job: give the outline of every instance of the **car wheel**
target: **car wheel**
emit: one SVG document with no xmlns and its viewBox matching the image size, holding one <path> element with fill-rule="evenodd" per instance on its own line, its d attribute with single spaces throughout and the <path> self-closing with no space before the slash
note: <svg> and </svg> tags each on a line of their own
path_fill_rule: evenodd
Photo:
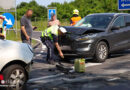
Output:
<svg viewBox="0 0 130 90">
<path fill-rule="evenodd" d="M 4 78 L 5 81 L 9 81 L 8 84 L 9 85 L 14 87 L 10 87 L 6 89 L 9 90 L 23 90 L 24 83 L 27 81 L 27 76 L 24 68 L 20 65 L 15 64 L 17 65 L 12 65 L 6 68 L 6 70 L 5 68 L 3 72 Z"/>
<path fill-rule="evenodd" d="M 96 47 L 95 56 L 94 60 L 96 60 L 94 61 L 101 63 L 99 62 L 103 62 L 107 59 L 108 55 L 108 47 L 106 43 L 102 41 L 98 43 Z"/>
</svg>

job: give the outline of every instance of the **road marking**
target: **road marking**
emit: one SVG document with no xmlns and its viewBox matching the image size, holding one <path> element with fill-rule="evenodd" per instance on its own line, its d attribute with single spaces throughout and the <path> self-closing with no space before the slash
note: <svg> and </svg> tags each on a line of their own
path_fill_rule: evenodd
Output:
<svg viewBox="0 0 130 90">
<path fill-rule="evenodd" d="M 40 53 L 43 53 L 45 51 L 40 51 Z"/>
<path fill-rule="evenodd" d="M 54 78 L 64 75 L 64 73 L 60 73 L 60 74 L 53 75 L 40 77 L 38 78 L 31 79 L 27 82 L 30 83 L 35 82 L 35 81 L 47 79 L 52 78 Z M 97 65 L 101 65 L 103 63 L 88 63 L 84 66 L 86 67 L 95 66 Z M 74 71 L 74 66 L 72 66 L 73 70 L 69 71 L 72 72 Z"/>
<path fill-rule="evenodd" d="M 37 57 L 38 57 L 42 55 L 44 57 L 46 57 L 46 55 L 38 54 L 34 55 Z"/>
<path fill-rule="evenodd" d="M 88 67 L 100 65 L 103 63 L 86 63 L 85 66 L 85 68 Z M 69 72 L 75 72 L 74 69 L 74 66 L 70 67 L 74 70 L 69 70 L 71 71 Z"/>
<path fill-rule="evenodd" d="M 129 69 L 118 69 L 120 70 L 116 69 L 114 70 L 112 69 L 105 71 L 104 74 L 116 74 L 125 73 L 130 71 Z"/>
<path fill-rule="evenodd" d="M 88 67 L 100 65 L 103 63 L 87 63 L 86 62 L 85 67 Z M 74 66 L 70 67 L 74 69 Z"/>
<path fill-rule="evenodd" d="M 115 81 L 121 79 L 119 77 L 116 77 L 112 78 L 106 80 L 108 81 Z"/>
<path fill-rule="evenodd" d="M 36 56 L 39 57 L 37 56 L 41 56 L 41 54 L 37 54 Z"/>
<path fill-rule="evenodd" d="M 42 46 L 42 50 L 46 50 L 46 46 L 42 44 L 44 43 L 41 42 L 41 40 L 33 38 L 31 38 L 39 42 Z"/>
<path fill-rule="evenodd" d="M 86 63 L 85 66 L 86 67 L 95 66 L 103 64 L 101 63 Z"/>
<path fill-rule="evenodd" d="M 34 82 L 40 80 L 42 80 L 50 78 L 54 78 L 64 75 L 64 73 L 60 73 L 60 74 L 53 75 L 40 77 L 41 78 L 36 78 L 28 80 L 28 83 Z"/>
</svg>

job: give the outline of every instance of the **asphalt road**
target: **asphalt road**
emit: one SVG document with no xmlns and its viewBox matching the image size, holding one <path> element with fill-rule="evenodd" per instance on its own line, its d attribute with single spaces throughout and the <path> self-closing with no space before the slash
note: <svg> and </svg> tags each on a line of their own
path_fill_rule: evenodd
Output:
<svg viewBox="0 0 130 90">
<path fill-rule="evenodd" d="M 103 63 L 98 63 L 92 62 L 92 59 L 86 59 L 86 73 L 79 73 L 63 74 L 63 72 L 61 71 L 55 70 L 55 65 L 48 65 L 45 60 L 46 58 L 46 50 L 45 46 L 40 44 L 34 51 L 35 52 L 34 61 L 34 62 L 31 73 L 30 74 L 30 78 L 27 85 L 27 90 L 98 90 L 96 89 L 103 90 L 130 90 L 130 50 L 127 50 L 123 51 L 113 54 Z M 62 62 L 65 66 L 69 67 L 73 67 L 73 60 L 76 58 L 74 57 L 70 59 L 69 58 Z M 33 37 L 38 40 L 41 33 L 39 32 L 34 32 L 34 36 Z M 49 71 L 50 67 L 52 70 Z"/>
</svg>

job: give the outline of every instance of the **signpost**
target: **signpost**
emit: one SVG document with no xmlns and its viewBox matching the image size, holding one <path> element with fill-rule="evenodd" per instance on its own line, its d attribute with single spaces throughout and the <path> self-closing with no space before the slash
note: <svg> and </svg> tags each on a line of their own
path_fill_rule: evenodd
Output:
<svg viewBox="0 0 130 90">
<path fill-rule="evenodd" d="M 9 13 L 4 13 L 3 16 L 5 16 L 5 20 L 4 20 L 3 24 L 6 25 L 7 30 L 8 29 L 12 28 L 15 22 L 15 19 L 13 15 Z"/>
<path fill-rule="evenodd" d="M 16 31 L 17 30 L 17 13 L 16 13 L 16 0 L 0 0 L 1 2 L 0 2 L 0 13 L 5 13 L 3 14 L 7 18 L 5 19 L 4 24 L 6 24 L 6 30 L 9 32 L 9 30 L 14 30 L 16 34 L 17 37 L 17 31 Z M 14 16 L 10 15 L 10 13 L 14 13 Z M 15 26 L 13 27 L 14 24 L 15 23 Z M 14 18 L 16 19 L 14 20 Z M 8 14 L 7 14 L 8 13 Z M 13 28 L 12 27 L 13 27 Z"/>
<path fill-rule="evenodd" d="M 130 10 L 130 0 L 118 0 L 118 10 Z"/>
<path fill-rule="evenodd" d="M 49 6 L 48 11 L 48 20 L 52 20 L 51 19 L 52 14 L 58 15 L 56 13 L 56 8 L 55 7 L 51 7 L 51 9 Z"/>
</svg>

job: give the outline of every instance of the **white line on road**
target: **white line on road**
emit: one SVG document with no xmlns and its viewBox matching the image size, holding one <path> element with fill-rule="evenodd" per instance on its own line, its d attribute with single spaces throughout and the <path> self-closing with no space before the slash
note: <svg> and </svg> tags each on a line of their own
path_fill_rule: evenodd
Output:
<svg viewBox="0 0 130 90">
<path fill-rule="evenodd" d="M 38 57 L 42 55 L 43 54 L 37 54 L 36 56 Z"/>
<path fill-rule="evenodd" d="M 103 63 L 87 63 L 86 62 L 85 67 L 88 67 L 100 65 Z M 74 69 L 74 66 L 71 67 Z"/>
<path fill-rule="evenodd" d="M 47 76 L 45 76 L 38 78 L 31 79 L 27 82 L 29 83 L 34 82 L 40 80 L 44 80 L 45 79 L 58 77 L 64 75 L 64 73 L 61 73 L 59 74 Z M 86 67 L 95 66 L 97 65 L 101 65 L 103 63 L 88 63 L 84 66 Z M 74 69 L 74 65 L 72 68 Z M 70 71 L 73 72 L 75 70 Z"/>
<path fill-rule="evenodd" d="M 40 51 L 40 53 L 43 53 L 45 51 Z"/>
<path fill-rule="evenodd" d="M 85 67 L 88 67 L 100 65 L 103 63 L 87 63 L 86 62 Z M 71 72 L 74 72 L 74 68 L 74 66 L 71 67 L 73 70 L 69 71 Z"/>
<path fill-rule="evenodd" d="M 28 82 L 29 83 L 34 82 L 40 80 L 51 78 L 54 78 L 64 75 L 64 73 L 60 73 L 60 74 L 53 75 L 41 77 L 39 78 L 30 79 Z"/>
<path fill-rule="evenodd" d="M 103 64 L 101 63 L 86 63 L 85 66 L 86 67 L 94 66 Z"/>
<path fill-rule="evenodd" d="M 31 38 L 39 42 L 42 46 L 42 50 L 46 50 L 46 46 L 42 44 L 44 43 L 41 42 L 41 40 L 33 38 Z"/>
</svg>

